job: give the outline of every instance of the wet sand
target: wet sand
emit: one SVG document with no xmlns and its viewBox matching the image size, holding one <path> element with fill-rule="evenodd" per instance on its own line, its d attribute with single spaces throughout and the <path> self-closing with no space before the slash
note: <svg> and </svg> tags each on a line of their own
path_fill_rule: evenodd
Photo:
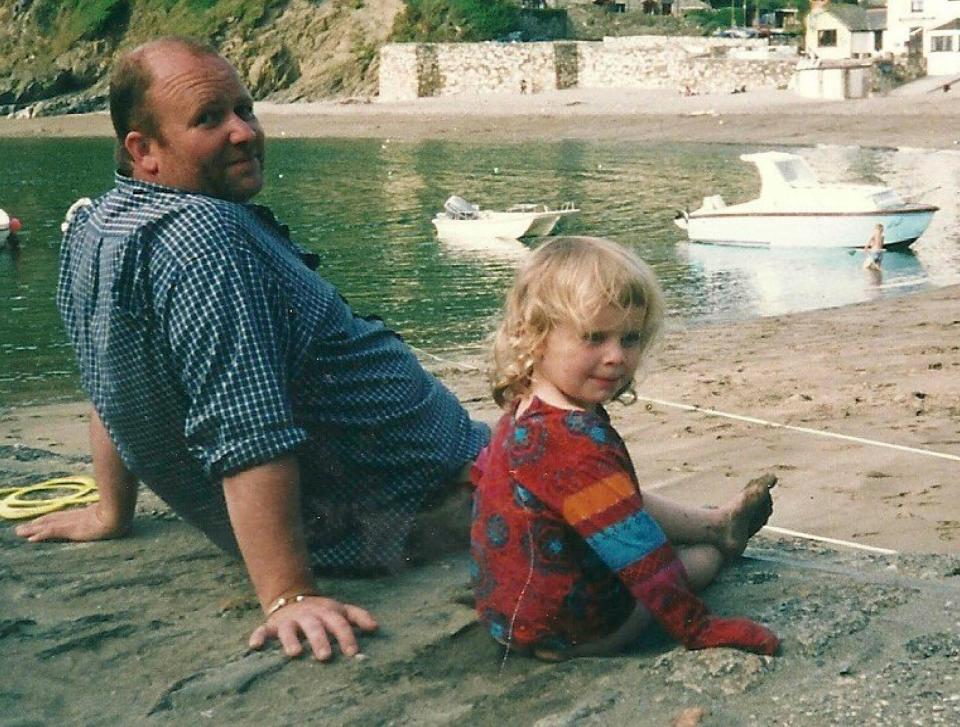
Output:
<svg viewBox="0 0 960 727">
<path fill-rule="evenodd" d="M 571 139 L 778 144 L 845 144 L 862 146 L 952 148 L 960 144 L 960 92 L 881 96 L 849 101 L 826 101 L 802 98 L 787 90 L 755 90 L 740 94 L 714 94 L 684 97 L 671 90 L 569 90 L 529 95 L 499 94 L 430 98 L 395 103 L 364 99 L 295 104 L 258 103 L 255 107 L 269 137 L 306 137 L 387 138 L 398 140 L 452 139 L 462 141 L 520 141 L 538 139 Z M 0 137 L 59 136 L 111 136 L 108 114 L 96 113 L 31 119 L 0 119 Z"/>
<path fill-rule="evenodd" d="M 381 580 L 322 580 L 323 591 L 368 607 L 382 621 L 382 634 L 364 641 L 365 658 L 322 665 L 306 659 L 288 662 L 275 651 L 248 655 L 244 643 L 260 617 L 244 572 L 146 492 L 141 496 L 133 538 L 105 543 L 26 545 L 0 524 L 0 664 L 6 677 L 0 691 L 0 724 L 285 724 L 303 721 L 334 724 L 673 724 L 676 719 L 702 725 L 949 724 L 960 720 L 960 507 L 956 477 L 960 448 L 960 404 L 956 384 L 960 363 L 960 286 L 833 309 L 695 330 L 672 323 L 633 407 L 610 407 L 614 422 L 627 441 L 644 487 L 707 506 L 719 504 L 755 475 L 768 470 L 779 476 L 771 525 L 705 595 L 716 612 L 752 616 L 772 626 L 783 638 L 783 653 L 771 659 L 724 649 L 688 653 L 654 632 L 629 655 L 549 665 L 504 653 L 481 631 L 465 601 L 466 557 L 453 556 Z M 660 128 L 667 139 L 713 141 L 736 109 L 723 107 L 716 116 L 645 115 L 576 114 L 593 101 L 582 97 L 553 121 L 521 114 L 490 118 L 461 113 L 382 113 L 378 104 L 336 104 L 319 111 L 273 110 L 261 114 L 269 133 L 374 136 L 421 138 L 454 134 L 473 139 L 482 127 L 497 139 L 589 133 L 591 139 Z M 808 101 L 746 112 L 745 141 L 796 132 L 798 141 L 950 148 L 947 113 L 926 112 L 925 125 L 889 99 L 876 100 L 868 117 Z M 89 469 L 82 403 L 0 410 L 0 485 L 16 485 Z M 424 359 L 481 420 L 496 419 L 476 351 L 459 350 Z M 0 121 L 0 136 L 35 132 L 44 125 L 54 133 L 105 133 L 103 116 L 80 119 Z"/>
</svg>

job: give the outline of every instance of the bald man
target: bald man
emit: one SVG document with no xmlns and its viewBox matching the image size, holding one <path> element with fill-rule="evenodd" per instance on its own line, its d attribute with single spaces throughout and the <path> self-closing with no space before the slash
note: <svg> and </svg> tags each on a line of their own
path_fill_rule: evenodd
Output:
<svg viewBox="0 0 960 727">
<path fill-rule="evenodd" d="M 317 659 L 329 659 L 334 640 L 346 656 L 359 651 L 354 629 L 373 632 L 378 624 L 367 610 L 316 591 L 314 573 L 374 573 L 392 569 L 412 558 L 407 543 L 427 512 L 456 501 L 466 548 L 468 527 L 462 489 L 468 467 L 490 436 L 487 426 L 472 421 L 453 395 L 423 369 L 407 346 L 380 322 L 356 316 L 333 286 L 310 268 L 311 256 L 295 245 L 268 209 L 249 203 L 264 183 L 264 133 L 253 111 L 253 100 L 233 67 L 212 49 L 182 38 L 163 38 L 134 49 L 120 60 L 111 81 L 110 108 L 117 139 L 116 187 L 77 213 L 64 236 L 57 303 L 79 363 L 83 388 L 92 401 L 90 439 L 100 501 L 89 508 L 47 515 L 16 529 L 27 540 L 93 540 L 126 536 L 132 529 L 138 482 L 145 484 L 223 549 L 241 554 L 265 616 L 249 640 L 255 649 L 277 637 L 288 655 L 301 654 L 305 638 Z"/>
</svg>

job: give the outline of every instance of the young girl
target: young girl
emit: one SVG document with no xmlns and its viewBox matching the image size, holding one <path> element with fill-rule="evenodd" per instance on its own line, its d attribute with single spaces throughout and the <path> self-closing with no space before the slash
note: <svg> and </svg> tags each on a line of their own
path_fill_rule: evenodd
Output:
<svg viewBox="0 0 960 727">
<path fill-rule="evenodd" d="M 660 330 L 663 313 L 662 295 L 652 270 L 632 253 L 606 239 L 567 236 L 547 242 L 531 254 L 508 294 L 503 318 L 494 342 L 495 375 L 494 398 L 506 411 L 474 471 L 475 494 L 471 546 L 474 563 L 473 583 L 479 617 L 497 641 L 515 650 L 549 659 L 610 653 L 632 643 L 652 618 L 689 649 L 729 645 L 764 654 L 774 654 L 780 641 L 769 629 L 746 619 L 715 618 L 693 592 L 713 580 L 726 558 L 738 556 L 773 511 L 769 491 L 776 480 L 772 475 L 750 482 L 737 501 L 720 510 L 687 508 L 649 493 L 641 495 L 631 459 L 602 406 L 610 400 L 631 398 L 635 371 Z"/>
</svg>

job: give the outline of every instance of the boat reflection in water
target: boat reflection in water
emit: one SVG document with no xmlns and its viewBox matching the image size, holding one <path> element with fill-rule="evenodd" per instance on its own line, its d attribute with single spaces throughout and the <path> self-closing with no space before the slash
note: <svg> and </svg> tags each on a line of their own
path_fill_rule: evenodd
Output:
<svg viewBox="0 0 960 727">
<path fill-rule="evenodd" d="M 456 237 L 452 238 L 438 238 L 443 250 L 453 258 L 471 259 L 487 263 L 505 262 L 515 264 L 530 252 L 539 241 L 535 240 L 530 244 L 520 240 L 498 237 Z"/>
<path fill-rule="evenodd" d="M 883 296 L 915 291 L 929 286 L 928 274 L 912 251 L 888 251 L 884 253 L 881 270 L 877 272 L 863 270 L 864 254 L 859 250 L 827 249 L 752 248 L 680 243 L 677 252 L 690 264 L 692 274 L 701 276 L 702 314 L 709 319 L 741 318 L 743 310 L 752 305 L 754 315 L 765 316 L 851 304 Z"/>
</svg>

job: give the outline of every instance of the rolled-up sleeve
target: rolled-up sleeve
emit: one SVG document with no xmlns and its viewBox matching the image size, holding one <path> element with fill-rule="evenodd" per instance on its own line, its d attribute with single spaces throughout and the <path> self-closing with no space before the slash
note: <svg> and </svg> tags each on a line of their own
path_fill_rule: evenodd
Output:
<svg viewBox="0 0 960 727">
<path fill-rule="evenodd" d="M 208 256 L 194 261 L 182 270 L 169 302 L 167 339 L 174 369 L 187 396 L 184 434 L 191 453 L 201 462 L 208 475 L 217 479 L 271 460 L 297 448 L 308 437 L 306 430 L 294 423 L 287 366 L 289 335 L 287 308 L 277 282 L 265 273 L 254 253 L 238 246 L 221 256 Z"/>
</svg>

